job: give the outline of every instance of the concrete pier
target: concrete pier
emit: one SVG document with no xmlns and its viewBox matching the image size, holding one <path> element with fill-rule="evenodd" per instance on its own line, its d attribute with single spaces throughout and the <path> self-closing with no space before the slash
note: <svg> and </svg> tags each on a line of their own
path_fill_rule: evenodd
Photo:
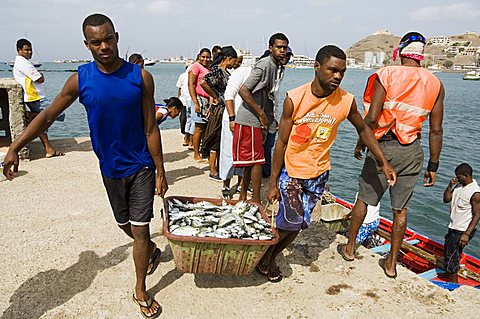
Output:
<svg viewBox="0 0 480 319">
<path fill-rule="evenodd" d="M 0 78 L 0 147 L 7 147 L 22 133 L 26 126 L 25 110 L 23 104 L 23 94 L 22 87 L 12 78 Z M 29 148 L 24 148 L 20 151 L 19 155 L 21 159 L 29 159 Z"/>
</svg>

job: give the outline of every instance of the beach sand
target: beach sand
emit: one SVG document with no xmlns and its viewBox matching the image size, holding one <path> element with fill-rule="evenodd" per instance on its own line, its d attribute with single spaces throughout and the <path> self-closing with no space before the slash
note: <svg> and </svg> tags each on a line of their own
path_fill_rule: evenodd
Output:
<svg viewBox="0 0 480 319">
<path fill-rule="evenodd" d="M 45 159 L 39 141 L 32 144 L 33 159 L 20 165 L 18 177 L 12 182 L 0 182 L 0 204 L 4 226 L 0 235 L 1 247 L 0 313 L 2 319 L 13 318 L 141 318 L 138 307 L 133 303 L 134 271 L 131 240 L 116 226 L 101 178 L 97 162 L 88 138 L 53 140 L 54 147 L 67 153 L 64 157 Z M 161 199 L 155 198 L 155 216 L 150 227 L 154 240 L 163 251 L 160 265 L 154 274 L 146 279 L 149 291 L 163 307 L 162 318 L 389 318 L 398 317 L 447 318 L 477 317 L 480 292 L 467 286 L 452 292 L 441 289 L 399 266 L 397 280 L 387 279 L 378 265 L 379 256 L 360 247 L 359 258 L 348 264 L 335 252 L 336 245 L 347 240 L 314 222 L 310 228 L 303 232 L 278 261 L 286 278 L 279 283 L 271 283 L 257 273 L 247 276 L 224 276 L 183 274 L 177 271 L 167 241 L 161 234 L 162 221 L 160 217 Z M 219 197 L 222 184 L 208 180 L 208 165 L 194 162 L 192 152 L 181 146 L 182 137 L 177 130 L 162 131 L 165 164 L 169 186 L 168 195 Z"/>
</svg>

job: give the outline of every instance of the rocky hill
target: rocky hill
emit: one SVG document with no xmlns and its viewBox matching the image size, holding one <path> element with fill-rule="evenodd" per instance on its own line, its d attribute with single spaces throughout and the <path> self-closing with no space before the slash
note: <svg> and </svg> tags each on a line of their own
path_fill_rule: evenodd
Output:
<svg viewBox="0 0 480 319">
<path fill-rule="evenodd" d="M 382 33 L 370 35 L 354 44 L 346 50 L 348 57 L 355 58 L 357 63 L 362 63 L 364 60 L 364 53 L 368 51 L 377 52 L 385 51 L 387 55 L 387 65 L 394 62 L 391 60 L 394 49 L 397 47 L 401 37 L 391 34 Z M 473 63 L 475 61 L 475 57 L 450 54 L 447 54 L 444 50 L 447 46 L 438 46 L 427 44 L 425 51 L 425 59 L 423 63 L 426 65 L 437 64 L 441 65 L 448 60 L 454 63 L 465 64 Z M 480 36 L 475 34 L 462 34 L 460 35 L 451 35 L 452 42 L 470 42 L 470 46 L 476 47 L 480 46 Z M 396 63 L 399 63 L 398 59 Z"/>
</svg>

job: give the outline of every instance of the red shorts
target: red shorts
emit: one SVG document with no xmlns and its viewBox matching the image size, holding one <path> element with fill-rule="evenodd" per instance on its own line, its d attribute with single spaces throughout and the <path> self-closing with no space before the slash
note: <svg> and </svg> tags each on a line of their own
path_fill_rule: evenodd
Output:
<svg viewBox="0 0 480 319">
<path fill-rule="evenodd" d="M 261 165 L 265 163 L 263 140 L 262 130 L 258 128 L 239 124 L 235 124 L 235 127 L 233 137 L 233 167 L 239 167 L 252 166 L 257 164 Z"/>
</svg>

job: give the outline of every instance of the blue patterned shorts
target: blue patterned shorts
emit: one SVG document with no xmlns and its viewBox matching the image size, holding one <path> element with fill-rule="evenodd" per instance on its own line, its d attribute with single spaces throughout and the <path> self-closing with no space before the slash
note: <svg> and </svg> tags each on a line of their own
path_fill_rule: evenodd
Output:
<svg viewBox="0 0 480 319">
<path fill-rule="evenodd" d="M 316 204 L 321 198 L 327 181 L 329 176 L 329 171 L 325 172 L 315 179 L 305 179 L 291 178 L 287 173 L 285 167 L 281 171 L 279 179 L 279 187 L 281 195 L 281 199 L 278 213 L 276 217 L 276 224 L 278 229 L 290 231 L 298 231 L 306 228 L 310 225 L 311 219 L 311 214 Z"/>
<path fill-rule="evenodd" d="M 378 217 L 378 219 L 370 223 L 364 224 L 362 224 L 357 235 L 356 240 L 357 243 L 362 244 L 371 240 L 378 227 L 380 223 L 380 219 Z"/>
</svg>

